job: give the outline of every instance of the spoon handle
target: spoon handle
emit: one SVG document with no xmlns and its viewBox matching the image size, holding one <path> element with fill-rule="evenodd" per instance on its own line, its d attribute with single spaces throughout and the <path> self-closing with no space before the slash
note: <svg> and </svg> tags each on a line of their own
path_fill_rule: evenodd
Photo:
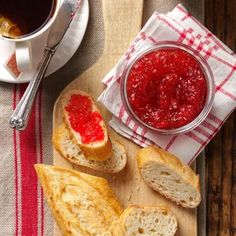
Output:
<svg viewBox="0 0 236 236">
<path fill-rule="evenodd" d="M 37 69 L 25 92 L 14 111 L 13 112 L 12 116 L 10 117 L 9 124 L 11 128 L 14 128 L 18 130 L 23 130 L 26 128 L 28 121 L 31 109 L 41 81 L 44 76 L 48 66 L 55 51 L 55 49 L 47 48 L 46 48 L 44 52 L 44 54 L 42 60 L 37 68 Z"/>
</svg>

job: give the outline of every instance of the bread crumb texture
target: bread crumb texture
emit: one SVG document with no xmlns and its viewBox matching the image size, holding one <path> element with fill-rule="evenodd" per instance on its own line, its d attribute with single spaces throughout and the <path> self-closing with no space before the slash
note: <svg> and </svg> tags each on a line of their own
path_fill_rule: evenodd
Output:
<svg viewBox="0 0 236 236">
<path fill-rule="evenodd" d="M 169 199 L 184 207 L 193 208 L 199 205 L 201 200 L 199 176 L 195 174 L 193 170 L 189 166 L 185 165 L 175 156 L 161 149 L 154 146 L 150 146 L 142 149 L 138 152 L 137 159 L 141 175 L 145 182 L 152 188 Z"/>
<path fill-rule="evenodd" d="M 126 209 L 121 216 L 121 222 L 126 236 L 172 236 L 176 233 L 177 229 L 177 221 L 175 216 L 168 208 L 160 207 L 154 206 L 156 207 L 140 206 L 131 206 Z"/>
</svg>

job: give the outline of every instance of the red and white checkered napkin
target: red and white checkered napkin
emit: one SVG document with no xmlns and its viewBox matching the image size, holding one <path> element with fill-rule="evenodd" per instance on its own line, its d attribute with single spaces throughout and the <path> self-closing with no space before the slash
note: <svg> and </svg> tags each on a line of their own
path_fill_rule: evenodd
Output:
<svg viewBox="0 0 236 236">
<path fill-rule="evenodd" d="M 129 48 L 125 54 L 118 63 L 107 75 L 102 82 L 108 86 L 98 99 L 98 100 L 104 104 L 107 109 L 111 111 L 113 117 L 109 124 L 114 129 L 119 133 L 129 139 L 142 146 L 149 145 L 153 143 L 175 154 L 181 158 L 183 162 L 190 164 L 214 136 L 228 117 L 236 107 L 236 58 L 232 51 L 218 39 L 189 13 L 180 3 L 174 10 L 165 15 L 155 12 L 148 21 Z M 122 103 L 120 92 L 120 81 L 122 72 L 127 64 L 140 50 L 144 50 L 152 45 L 164 40 L 181 42 L 200 52 L 202 56 L 206 59 L 210 66 L 214 76 L 216 87 L 216 92 L 213 107 L 207 118 L 196 128 L 192 131 L 182 135 L 172 136 L 167 136 L 159 135 L 136 124 L 127 113 Z"/>
</svg>

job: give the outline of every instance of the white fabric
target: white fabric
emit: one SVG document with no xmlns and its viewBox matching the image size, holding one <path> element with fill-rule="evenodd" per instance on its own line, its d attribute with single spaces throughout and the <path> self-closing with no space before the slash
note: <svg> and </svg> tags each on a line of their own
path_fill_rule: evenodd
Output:
<svg viewBox="0 0 236 236">
<path fill-rule="evenodd" d="M 137 37 L 115 67 L 103 78 L 103 83 L 108 86 L 98 99 L 114 115 L 109 125 L 120 134 L 132 140 L 142 146 L 149 145 L 153 143 L 175 154 L 181 158 L 183 162 L 190 164 L 197 156 L 213 137 L 217 132 L 231 112 L 236 108 L 236 59 L 231 50 L 213 35 L 192 16 L 187 11 L 180 3 L 174 10 L 165 15 L 155 12 L 145 25 Z M 163 136 L 139 126 L 128 115 L 122 103 L 120 91 L 120 81 L 122 72 L 126 67 L 127 61 L 131 60 L 138 53 L 156 43 L 167 40 L 178 41 L 188 45 L 200 52 L 202 56 L 206 59 L 212 70 L 216 86 L 216 92 L 213 107 L 207 119 L 194 130 L 183 135 L 173 136 Z M 184 37 L 181 39 L 182 32 Z"/>
</svg>

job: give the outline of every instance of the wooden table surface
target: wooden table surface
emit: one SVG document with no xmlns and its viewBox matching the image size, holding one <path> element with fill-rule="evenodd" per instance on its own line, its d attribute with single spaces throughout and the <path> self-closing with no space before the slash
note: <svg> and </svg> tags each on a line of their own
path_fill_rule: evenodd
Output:
<svg viewBox="0 0 236 236">
<path fill-rule="evenodd" d="M 206 149 L 206 182 L 207 226 L 207 235 L 212 236 L 220 235 L 235 236 L 236 234 L 236 111 L 229 118 L 223 127 Z M 236 0 L 205 0 L 205 23 L 207 27 L 232 49 L 236 52 Z"/>
</svg>

